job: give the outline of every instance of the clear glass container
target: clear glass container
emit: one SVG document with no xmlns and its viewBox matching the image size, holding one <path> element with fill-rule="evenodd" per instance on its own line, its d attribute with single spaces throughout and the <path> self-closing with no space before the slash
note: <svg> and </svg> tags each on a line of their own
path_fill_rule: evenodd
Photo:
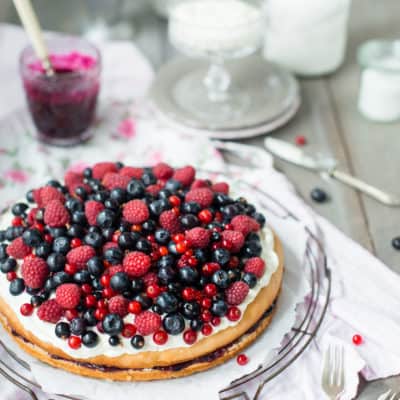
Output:
<svg viewBox="0 0 400 400">
<path fill-rule="evenodd" d="M 182 2 L 170 10 L 169 31 L 170 42 L 180 51 L 191 58 L 206 58 L 211 62 L 205 77 L 201 68 L 191 70 L 177 81 L 172 94 L 177 104 L 196 116 L 202 117 L 207 116 L 210 122 L 219 122 L 240 118 L 251 106 L 252 102 L 251 97 L 245 88 L 239 87 L 232 79 L 224 64 L 226 60 L 245 57 L 253 53 L 261 46 L 264 28 L 264 20 L 261 9 L 238 0 L 220 0 L 216 2 L 212 0 L 194 0 Z"/>
<path fill-rule="evenodd" d="M 358 105 L 359 111 L 368 119 L 379 122 L 394 122 L 400 120 L 400 40 L 372 40 L 361 45 L 358 50 L 358 61 L 362 69 L 361 75 Z"/>
<path fill-rule="evenodd" d="M 51 61 L 56 74 L 50 77 L 46 75 L 31 46 L 23 50 L 20 60 L 20 71 L 30 112 L 38 132 L 38 139 L 48 144 L 63 146 L 73 145 L 89 139 L 92 133 L 89 127 L 94 119 L 100 85 L 101 58 L 98 49 L 88 42 L 77 38 L 59 37 L 51 39 L 47 42 Z"/>
</svg>

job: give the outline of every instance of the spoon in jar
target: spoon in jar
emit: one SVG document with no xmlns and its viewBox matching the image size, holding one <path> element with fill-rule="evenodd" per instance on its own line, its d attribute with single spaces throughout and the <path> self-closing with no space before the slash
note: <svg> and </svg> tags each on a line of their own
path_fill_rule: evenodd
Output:
<svg viewBox="0 0 400 400">
<path fill-rule="evenodd" d="M 30 0 L 13 0 L 16 9 L 23 25 L 29 37 L 35 52 L 43 67 L 47 76 L 52 77 L 55 73 L 50 60 L 47 47 L 45 43 L 39 21 Z"/>
</svg>

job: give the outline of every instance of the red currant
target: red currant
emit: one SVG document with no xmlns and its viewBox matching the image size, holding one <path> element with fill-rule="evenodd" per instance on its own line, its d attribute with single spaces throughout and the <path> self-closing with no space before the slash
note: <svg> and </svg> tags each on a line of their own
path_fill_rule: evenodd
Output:
<svg viewBox="0 0 400 400">
<path fill-rule="evenodd" d="M 45 234 L 44 238 L 46 242 L 51 244 L 53 242 L 54 238 L 49 234 Z"/>
<path fill-rule="evenodd" d="M 181 242 L 176 243 L 176 248 L 177 252 L 181 254 L 185 252 L 187 248 L 187 245 L 185 241 L 181 241 Z"/>
<path fill-rule="evenodd" d="M 241 315 L 241 311 L 238 307 L 234 307 L 234 306 L 229 308 L 227 314 L 227 318 L 231 321 L 237 321 L 240 319 Z"/>
<path fill-rule="evenodd" d="M 82 244 L 82 243 L 81 239 L 77 238 L 73 238 L 70 243 L 71 248 L 76 248 L 81 246 Z"/>
<path fill-rule="evenodd" d="M 207 295 L 205 296 L 211 297 L 215 296 L 217 293 L 217 289 L 216 285 L 212 283 L 207 283 L 204 288 L 204 293 Z"/>
<path fill-rule="evenodd" d="M 180 233 L 173 235 L 173 237 L 172 238 L 175 243 L 181 242 L 185 240 L 185 235 L 181 233 Z"/>
<path fill-rule="evenodd" d="M 183 335 L 184 342 L 190 345 L 195 343 L 197 339 L 197 335 L 196 331 L 190 329 L 186 331 L 185 331 Z"/>
<path fill-rule="evenodd" d="M 86 283 L 81 286 L 82 291 L 86 294 L 91 294 L 92 292 L 92 288 L 90 284 Z"/>
<path fill-rule="evenodd" d="M 14 217 L 11 224 L 16 227 L 17 226 L 22 226 L 23 224 L 23 219 L 21 217 L 17 216 L 15 217 Z"/>
<path fill-rule="evenodd" d="M 225 224 L 224 227 L 225 230 L 233 230 L 233 225 L 228 223 L 229 224 Z"/>
<path fill-rule="evenodd" d="M 24 316 L 28 316 L 32 315 L 34 309 L 33 306 L 29 303 L 24 303 L 26 304 L 22 304 L 20 308 L 20 313 Z"/>
<path fill-rule="evenodd" d="M 220 268 L 219 264 L 212 262 L 208 263 L 205 263 L 202 268 L 203 275 L 210 276 L 215 272 L 220 269 Z"/>
<path fill-rule="evenodd" d="M 231 241 L 225 239 L 223 240 L 222 241 L 222 247 L 228 250 L 232 249 L 233 245 Z"/>
<path fill-rule="evenodd" d="M 122 336 L 126 338 L 130 338 L 134 336 L 136 333 L 137 329 L 135 325 L 128 323 L 124 325 L 122 332 Z"/>
<path fill-rule="evenodd" d="M 166 246 L 162 246 L 160 247 L 159 247 L 158 251 L 161 256 L 169 255 L 168 254 L 169 252 L 167 247 Z"/>
<path fill-rule="evenodd" d="M 98 307 L 96 308 L 107 308 L 107 304 L 105 299 L 99 299 L 97 302 L 96 306 Z"/>
<path fill-rule="evenodd" d="M 85 297 L 85 304 L 88 308 L 92 308 L 93 307 L 97 304 L 97 300 L 95 296 L 90 294 Z"/>
<path fill-rule="evenodd" d="M 211 299 L 209 298 L 203 298 L 200 303 L 201 307 L 205 309 L 209 309 L 211 307 L 212 303 Z"/>
<path fill-rule="evenodd" d="M 189 257 L 188 261 L 187 261 L 190 266 L 194 267 L 198 264 L 198 260 L 194 257 L 192 256 L 190 257 Z"/>
<path fill-rule="evenodd" d="M 142 229 L 141 225 L 135 224 L 133 226 L 132 224 L 131 231 L 137 232 L 140 232 Z"/>
<path fill-rule="evenodd" d="M 295 141 L 296 145 L 300 146 L 304 146 L 307 142 L 307 140 L 305 136 L 301 135 L 297 135 L 295 138 Z"/>
<path fill-rule="evenodd" d="M 66 273 L 68 273 L 70 275 L 74 275 L 77 271 L 78 269 L 76 265 L 72 264 L 66 264 L 64 269 Z"/>
<path fill-rule="evenodd" d="M 116 231 L 112 236 L 112 242 L 117 243 L 118 243 L 119 238 L 121 234 L 121 232 L 120 231 Z"/>
<path fill-rule="evenodd" d="M 42 223 L 36 222 L 35 222 L 32 227 L 33 228 L 41 232 L 43 232 L 45 228 L 45 227 Z"/>
<path fill-rule="evenodd" d="M 153 298 L 155 298 L 161 293 L 160 288 L 157 284 L 150 284 L 146 289 L 146 293 L 148 297 Z"/>
<path fill-rule="evenodd" d="M 211 312 L 208 310 L 204 310 L 201 314 L 201 319 L 205 322 L 211 322 L 212 318 L 213 317 Z"/>
<path fill-rule="evenodd" d="M 213 329 L 211 325 L 209 324 L 204 324 L 201 330 L 201 331 L 204 336 L 208 336 L 212 333 Z"/>
<path fill-rule="evenodd" d="M 229 267 L 232 269 L 234 269 L 238 267 L 239 263 L 239 258 L 236 256 L 232 256 L 229 261 Z"/>
<path fill-rule="evenodd" d="M 246 365 L 247 364 L 249 360 L 247 356 L 245 354 L 241 354 L 237 356 L 237 363 L 242 366 Z"/>
<path fill-rule="evenodd" d="M 107 310 L 104 308 L 97 308 L 95 311 L 94 315 L 95 317 L 98 321 L 102 321 L 105 317 L 107 314 Z"/>
<path fill-rule="evenodd" d="M 100 278 L 100 282 L 103 287 L 108 287 L 110 286 L 110 282 L 111 278 L 109 275 L 104 275 Z"/>
<path fill-rule="evenodd" d="M 15 271 L 11 271 L 7 273 L 6 276 L 7 280 L 11 282 L 12 281 L 17 278 L 17 275 Z"/>
<path fill-rule="evenodd" d="M 142 308 L 141 304 L 137 301 L 131 301 L 128 305 L 128 311 L 133 314 L 137 315 L 141 313 L 142 309 Z"/>
<path fill-rule="evenodd" d="M 81 346 L 81 338 L 77 336 L 70 336 L 68 340 L 68 342 L 69 346 L 73 349 L 79 349 Z"/>
<path fill-rule="evenodd" d="M 352 339 L 353 343 L 357 346 L 361 345 L 363 343 L 363 339 L 361 335 L 357 334 L 355 334 Z"/>
<path fill-rule="evenodd" d="M 180 206 L 181 202 L 181 200 L 178 196 L 174 195 L 173 195 L 168 198 L 168 199 L 170 203 L 173 207 L 177 207 Z"/>
<path fill-rule="evenodd" d="M 105 287 L 107 288 L 103 289 L 103 296 L 108 299 L 112 297 L 116 294 L 114 290 L 110 287 Z"/>
<path fill-rule="evenodd" d="M 195 296 L 195 292 L 193 288 L 189 287 L 182 289 L 182 296 L 184 300 L 189 301 L 194 300 Z"/>
<path fill-rule="evenodd" d="M 211 210 L 205 209 L 203 210 L 202 210 L 198 213 L 198 217 L 200 221 L 206 224 L 210 223 L 212 221 L 213 217 Z"/>
<path fill-rule="evenodd" d="M 78 313 L 77 310 L 73 309 L 69 309 L 65 311 L 64 316 L 68 319 L 66 320 L 71 321 L 75 318 L 78 317 Z"/>
<path fill-rule="evenodd" d="M 160 331 L 155 332 L 153 336 L 153 341 L 158 345 L 164 345 L 168 340 L 168 333 L 162 330 L 158 330 Z"/>
<path fill-rule="evenodd" d="M 217 326 L 220 325 L 221 321 L 221 318 L 219 317 L 213 317 L 211 322 L 213 326 Z"/>
</svg>

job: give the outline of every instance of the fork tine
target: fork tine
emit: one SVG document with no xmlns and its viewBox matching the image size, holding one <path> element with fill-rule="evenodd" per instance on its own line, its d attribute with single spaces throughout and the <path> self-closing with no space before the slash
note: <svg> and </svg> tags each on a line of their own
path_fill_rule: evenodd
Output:
<svg viewBox="0 0 400 400">
<path fill-rule="evenodd" d="M 341 350 L 340 355 L 341 355 L 340 372 L 340 386 L 341 384 L 344 388 L 345 386 L 345 380 L 344 369 L 345 359 L 344 348 L 345 347 L 341 346 Z"/>
<path fill-rule="evenodd" d="M 329 376 L 330 370 L 330 353 L 331 345 L 329 345 L 328 349 L 325 353 L 324 361 L 323 366 L 322 381 L 325 382 L 329 382 L 330 378 L 330 374 Z"/>
</svg>

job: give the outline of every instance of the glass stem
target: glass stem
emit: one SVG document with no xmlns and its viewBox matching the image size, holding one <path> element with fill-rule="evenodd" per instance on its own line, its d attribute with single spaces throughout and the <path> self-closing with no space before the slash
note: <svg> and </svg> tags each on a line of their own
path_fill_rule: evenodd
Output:
<svg viewBox="0 0 400 400">
<path fill-rule="evenodd" d="M 231 82 L 231 77 L 229 73 L 225 67 L 222 59 L 212 59 L 211 64 L 203 81 L 203 82 L 206 87 L 209 100 L 213 102 L 223 102 L 227 100 L 228 96 L 228 92 Z"/>
</svg>

